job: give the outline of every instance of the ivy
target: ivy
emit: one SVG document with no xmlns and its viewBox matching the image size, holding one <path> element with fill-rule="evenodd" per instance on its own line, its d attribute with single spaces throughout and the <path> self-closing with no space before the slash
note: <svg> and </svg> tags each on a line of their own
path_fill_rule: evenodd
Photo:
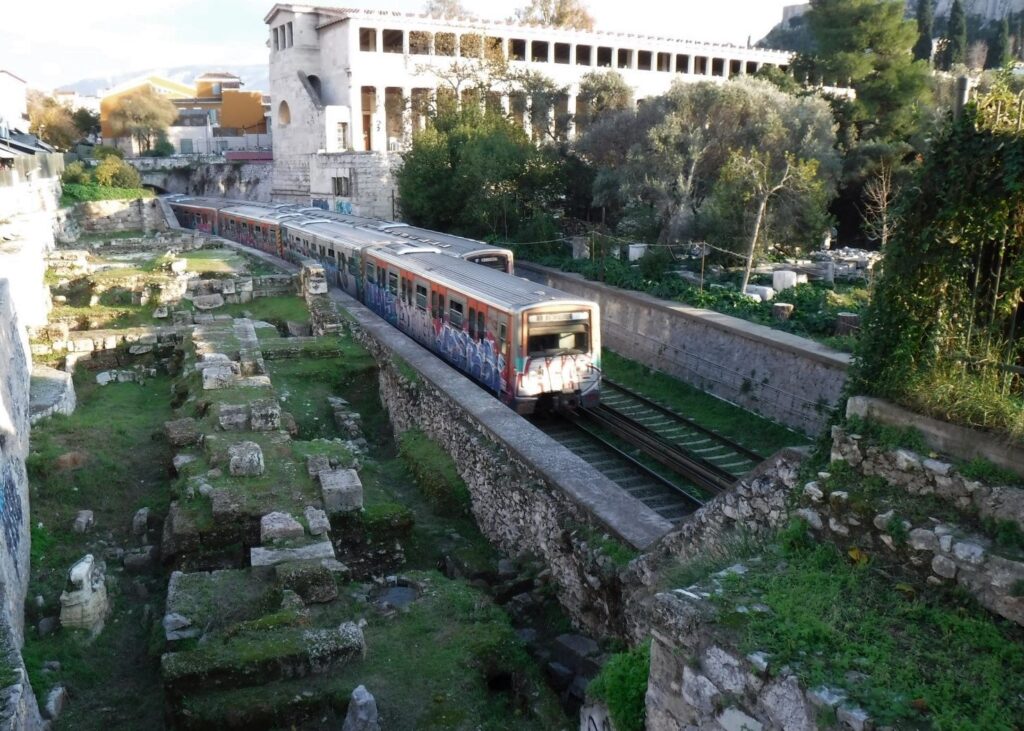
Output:
<svg viewBox="0 0 1024 731">
<path fill-rule="evenodd" d="M 1017 438 L 1024 436 L 1024 305 L 1020 296 L 1024 288 L 1024 136 L 1005 122 L 1004 91 L 999 88 L 964 110 L 959 120 L 949 122 L 936 139 L 915 180 L 899 202 L 903 223 L 885 251 L 884 269 L 866 317 L 858 347 L 852 387 L 857 391 L 888 398 L 945 419 L 1006 432 Z"/>
</svg>

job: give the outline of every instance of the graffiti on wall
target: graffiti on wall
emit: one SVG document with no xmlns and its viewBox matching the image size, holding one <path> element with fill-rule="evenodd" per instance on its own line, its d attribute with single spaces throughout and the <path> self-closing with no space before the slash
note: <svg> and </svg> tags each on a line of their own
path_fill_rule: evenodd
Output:
<svg viewBox="0 0 1024 731">
<path fill-rule="evenodd" d="M 353 212 L 353 207 L 351 202 L 347 201 L 335 201 L 335 210 L 337 213 L 351 215 Z"/>
<path fill-rule="evenodd" d="M 20 569 L 17 559 L 19 552 L 24 516 L 21 496 L 18 489 L 14 468 L 12 461 L 7 460 L 0 467 L 0 528 L 2 528 L 4 541 L 16 574 L 20 577 Z"/>
<path fill-rule="evenodd" d="M 315 199 L 311 199 L 311 207 L 318 208 L 325 211 L 329 210 L 329 206 L 326 199 L 313 198 Z"/>
</svg>

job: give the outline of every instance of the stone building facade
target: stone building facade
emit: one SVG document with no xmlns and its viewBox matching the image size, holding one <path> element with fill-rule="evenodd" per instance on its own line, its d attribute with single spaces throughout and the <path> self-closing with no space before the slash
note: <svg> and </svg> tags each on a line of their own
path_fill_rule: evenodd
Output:
<svg viewBox="0 0 1024 731">
<path fill-rule="evenodd" d="M 787 70 L 792 56 L 787 52 L 631 34 L 551 28 L 470 18 L 438 19 L 426 15 L 278 4 L 265 17 L 269 32 L 272 125 L 274 130 L 274 198 L 367 215 L 394 217 L 392 166 L 440 92 L 455 96 L 467 85 L 462 77 L 487 58 L 506 65 L 510 72 L 538 72 L 566 90 L 545 113 L 552 118 L 575 118 L 580 80 L 588 71 L 616 70 L 634 90 L 637 100 L 666 92 L 673 81 L 724 81 L 733 76 L 752 74 L 769 65 Z M 531 99 L 526 93 L 507 88 L 489 93 L 487 101 L 526 125 L 539 122 L 531 117 Z M 572 135 L 571 121 L 560 131 Z"/>
</svg>

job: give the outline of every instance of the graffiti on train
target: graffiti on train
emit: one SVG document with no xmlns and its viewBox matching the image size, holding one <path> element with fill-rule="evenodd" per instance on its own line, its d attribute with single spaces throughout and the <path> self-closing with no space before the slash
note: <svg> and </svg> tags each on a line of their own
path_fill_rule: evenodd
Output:
<svg viewBox="0 0 1024 731">
<path fill-rule="evenodd" d="M 503 354 L 497 349 L 494 341 L 489 335 L 479 339 L 474 339 L 465 331 L 454 327 L 438 318 L 434 321 L 435 337 L 435 349 L 452 363 L 488 388 L 500 393 L 507 389 L 506 371 L 506 361 Z"/>
</svg>

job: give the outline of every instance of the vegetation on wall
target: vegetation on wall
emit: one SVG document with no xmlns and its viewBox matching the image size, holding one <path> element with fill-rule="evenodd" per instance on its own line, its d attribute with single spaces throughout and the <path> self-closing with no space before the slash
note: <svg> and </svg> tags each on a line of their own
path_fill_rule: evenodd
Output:
<svg viewBox="0 0 1024 731">
<path fill-rule="evenodd" d="M 950 122 L 935 142 L 912 186 L 907 189 L 901 208 L 903 223 L 889 244 L 884 267 L 866 322 L 854 377 L 854 389 L 890 398 L 945 419 L 1006 432 L 1024 439 L 1024 158 L 1024 138 L 1016 130 L 1016 99 L 1003 84 L 969 107 L 958 121 Z"/>
</svg>

